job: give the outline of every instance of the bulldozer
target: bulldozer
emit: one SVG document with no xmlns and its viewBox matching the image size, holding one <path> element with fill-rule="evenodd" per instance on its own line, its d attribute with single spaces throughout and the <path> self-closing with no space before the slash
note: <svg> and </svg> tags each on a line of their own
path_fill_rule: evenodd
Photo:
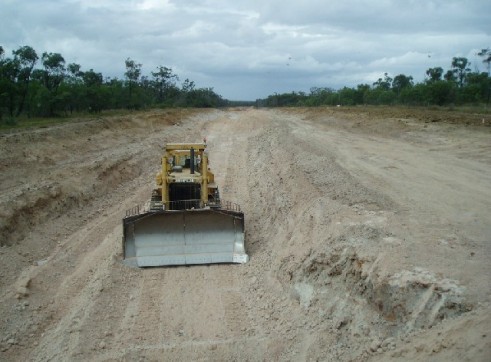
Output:
<svg viewBox="0 0 491 362">
<path fill-rule="evenodd" d="M 123 221 L 123 248 L 124 262 L 129 265 L 141 267 L 222 263 L 246 263 L 249 259 L 244 246 L 245 233 L 244 226 L 244 215 L 237 204 L 222 200 L 213 173 L 209 167 L 208 153 L 205 141 L 201 143 L 166 143 L 161 162 L 161 169 L 156 176 L 156 187 L 153 191 L 150 200 L 143 206 L 137 206 L 127 211 Z"/>
</svg>

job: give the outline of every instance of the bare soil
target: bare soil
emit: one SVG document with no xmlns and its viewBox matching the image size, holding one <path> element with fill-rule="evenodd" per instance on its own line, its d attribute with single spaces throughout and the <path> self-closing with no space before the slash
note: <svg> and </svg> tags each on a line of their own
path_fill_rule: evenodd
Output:
<svg viewBox="0 0 491 362">
<path fill-rule="evenodd" d="M 166 110 L 81 120 L 68 124 L 0 134 L 0 361 L 50 361 L 217 360 L 382 361 L 386 360 L 491 361 L 491 120 L 489 115 L 435 110 L 384 108 L 339 108 L 291 109 Z M 122 218 L 126 210 L 149 199 L 165 142 L 196 142 L 207 137 L 211 164 L 223 198 L 240 204 L 246 216 L 246 249 L 251 258 L 248 264 L 133 269 L 121 263 Z"/>
</svg>

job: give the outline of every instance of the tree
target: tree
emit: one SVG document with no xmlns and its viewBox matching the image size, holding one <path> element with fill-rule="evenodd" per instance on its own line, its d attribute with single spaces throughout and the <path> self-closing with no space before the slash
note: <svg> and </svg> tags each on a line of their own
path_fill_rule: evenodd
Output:
<svg viewBox="0 0 491 362">
<path fill-rule="evenodd" d="M 310 90 L 310 93 L 306 100 L 304 101 L 307 106 L 317 106 L 325 104 L 330 104 L 331 102 L 332 95 L 336 93 L 333 89 L 327 88 L 312 87 Z"/>
<path fill-rule="evenodd" d="M 220 106 L 224 103 L 221 97 L 214 92 L 212 88 L 201 88 L 197 89 L 194 89 L 187 94 L 187 106 L 196 107 L 203 107 L 207 108 Z"/>
<path fill-rule="evenodd" d="M 184 83 L 182 85 L 182 91 L 185 93 L 193 91 L 195 87 L 195 85 L 194 81 L 190 81 L 189 79 L 185 79 Z"/>
<path fill-rule="evenodd" d="M 356 104 L 357 92 L 354 88 L 344 87 L 338 91 L 339 100 L 339 104 L 346 105 L 354 105 Z"/>
<path fill-rule="evenodd" d="M 162 66 L 158 66 L 156 72 L 151 72 L 157 95 L 157 99 L 159 103 L 163 103 L 166 93 L 175 86 L 175 82 L 178 81 L 178 76 L 172 73 L 172 69 Z"/>
<path fill-rule="evenodd" d="M 489 92 L 491 85 L 491 80 L 489 77 L 487 72 L 482 72 L 480 73 L 477 72 L 473 73 L 469 73 L 467 76 L 467 81 L 464 87 L 460 91 L 460 101 L 464 103 L 471 103 L 487 102 L 489 98 Z"/>
<path fill-rule="evenodd" d="M 103 79 L 103 75 L 94 71 L 92 68 L 88 71 L 84 72 L 82 78 L 84 83 L 85 89 L 85 96 L 86 102 L 89 112 L 100 112 L 104 107 L 106 101 L 102 91 Z"/>
<path fill-rule="evenodd" d="M 482 49 L 477 55 L 483 58 L 483 63 L 486 63 L 487 65 L 487 69 L 488 75 L 490 75 L 491 61 L 491 49 L 489 48 L 485 48 L 487 49 Z"/>
<path fill-rule="evenodd" d="M 490 80 L 491 74 L 490 75 L 491 67 L 491 49 L 489 48 L 485 48 L 487 49 L 482 49 L 477 55 L 483 58 L 483 63 L 487 63 L 487 74 L 488 76 L 486 93 L 487 93 L 486 99 L 486 103 L 488 106 L 490 101 L 491 95 L 491 78 Z"/>
<path fill-rule="evenodd" d="M 428 77 L 427 82 L 434 82 L 442 80 L 443 73 L 443 69 L 440 67 L 436 67 L 432 68 L 429 68 L 426 72 L 426 74 L 429 78 Z"/>
<path fill-rule="evenodd" d="M 90 69 L 90 70 L 83 73 L 82 78 L 84 83 L 86 87 L 101 86 L 103 83 L 103 77 L 101 73 L 97 73 L 92 69 Z"/>
<path fill-rule="evenodd" d="M 65 60 L 61 54 L 57 53 L 50 53 L 44 52 L 41 58 L 44 69 L 38 69 L 33 72 L 33 77 L 41 83 L 44 87 L 45 91 L 41 91 L 38 96 L 37 102 L 36 102 L 40 112 L 47 115 L 52 116 L 55 114 L 56 103 L 62 100 L 57 98 L 58 94 L 58 90 L 66 75 Z"/>
<path fill-rule="evenodd" d="M 70 114 L 77 110 L 78 111 L 84 110 L 86 106 L 86 101 L 85 86 L 83 80 L 84 73 L 81 69 L 81 65 L 75 63 L 71 63 L 66 66 L 66 72 L 63 83 L 60 86 L 60 93 L 57 97 L 59 101 L 63 104 L 65 112 L 69 110 Z"/>
<path fill-rule="evenodd" d="M 399 96 L 399 101 L 404 104 L 413 105 L 424 105 L 428 103 L 427 92 L 428 84 L 432 84 L 439 81 L 424 84 L 423 83 L 419 83 L 411 87 L 407 87 L 402 90 Z"/>
<path fill-rule="evenodd" d="M 445 80 L 449 82 L 456 82 L 456 79 L 454 74 L 452 70 L 449 70 L 445 73 L 444 78 Z"/>
<path fill-rule="evenodd" d="M 468 62 L 467 58 L 463 57 L 453 57 L 451 65 L 452 69 L 451 70 L 457 80 L 460 89 L 461 88 L 462 88 L 464 84 L 466 77 L 467 74 L 471 71 L 470 66 L 470 62 Z"/>
<path fill-rule="evenodd" d="M 47 90 L 55 96 L 59 86 L 65 77 L 65 61 L 61 54 L 57 53 L 50 53 L 44 52 L 42 55 L 42 63 L 44 68 L 41 72 L 42 78 L 43 83 Z"/>
<path fill-rule="evenodd" d="M 14 56 L 14 60 L 18 62 L 19 67 L 18 80 L 17 78 L 19 98 L 16 116 L 18 116 L 22 113 L 25 103 L 26 98 L 28 91 L 29 85 L 34 67 L 38 59 L 38 56 L 33 48 L 29 46 L 23 46 L 13 52 Z"/>
<path fill-rule="evenodd" d="M 455 83 L 447 81 L 437 81 L 431 83 L 427 85 L 427 91 L 426 98 L 430 104 L 442 105 L 452 103 L 455 101 Z"/>
<path fill-rule="evenodd" d="M 169 67 L 159 66 L 149 77 L 142 74 L 142 65 L 129 58 L 125 62 L 126 70 L 124 79 L 104 79 L 102 74 L 93 70 L 83 71 L 80 64 L 72 63 L 66 64 L 62 54 L 46 52 L 39 58 L 34 49 L 28 46 L 21 47 L 13 52 L 13 57 L 6 57 L 4 47 L 0 45 L 0 117 L 9 113 L 11 119 L 26 111 L 45 116 L 52 116 L 59 111 L 70 112 L 87 110 L 94 112 L 109 108 L 135 108 L 148 104 L 195 106 L 209 107 L 224 105 L 225 101 L 210 88 L 196 88 L 195 83 L 187 78 L 180 87 L 176 84 L 179 79 Z M 307 97 L 304 93 L 282 95 L 281 100 L 289 104 L 303 102 Z M 39 59 L 42 66 L 36 67 Z"/>
<path fill-rule="evenodd" d="M 11 117 L 18 116 L 23 110 L 28 92 L 34 66 L 38 59 L 38 57 L 34 49 L 28 46 L 23 46 L 18 49 L 13 51 L 13 58 L 4 58 L 4 50 L 1 46 L 0 57 L 0 107 L 6 107 Z"/>
<path fill-rule="evenodd" d="M 363 104 L 365 99 L 365 94 L 370 91 L 370 86 L 367 84 L 358 84 L 357 87 L 356 100 L 356 104 Z"/>
<path fill-rule="evenodd" d="M 389 90 L 391 86 L 393 79 L 387 74 L 389 73 L 384 73 L 384 79 L 380 78 L 377 80 L 378 81 L 373 83 L 374 88 L 382 90 Z"/>
<path fill-rule="evenodd" d="M 19 66 L 18 62 L 13 59 L 9 58 L 4 58 L 3 56 L 4 52 L 2 47 L 2 51 L 0 59 L 0 119 L 3 113 L 3 109 L 6 109 L 11 117 L 13 117 L 15 112 L 16 100 L 18 89 L 17 84 L 17 80 L 19 72 Z"/>
<path fill-rule="evenodd" d="M 392 89 L 399 95 L 401 91 L 405 88 L 412 87 L 413 85 L 413 77 L 411 76 L 407 76 L 403 74 L 398 74 L 400 75 L 395 76 L 393 81 L 392 84 Z"/>
<path fill-rule="evenodd" d="M 394 91 L 384 89 L 383 87 L 376 87 L 378 88 L 371 89 L 364 94 L 364 102 L 368 104 L 381 105 L 381 104 L 388 105 L 393 104 L 396 100 L 397 96 Z"/>
<path fill-rule="evenodd" d="M 68 72 L 72 78 L 73 79 L 80 79 L 83 75 L 84 74 L 81 70 L 81 65 L 74 63 L 70 63 L 69 65 L 68 63 L 67 70 Z"/>
<path fill-rule="evenodd" d="M 142 64 L 137 63 L 129 58 L 128 57 L 125 61 L 126 70 L 125 75 L 128 81 L 129 97 L 128 108 L 136 108 L 137 106 L 136 102 L 133 101 L 133 97 L 134 89 L 138 83 L 139 78 L 141 73 Z"/>
<path fill-rule="evenodd" d="M 128 107 L 126 91 L 125 86 L 125 82 L 117 78 L 107 78 L 104 83 L 104 88 L 106 93 L 107 101 L 107 108 L 121 108 Z"/>
</svg>

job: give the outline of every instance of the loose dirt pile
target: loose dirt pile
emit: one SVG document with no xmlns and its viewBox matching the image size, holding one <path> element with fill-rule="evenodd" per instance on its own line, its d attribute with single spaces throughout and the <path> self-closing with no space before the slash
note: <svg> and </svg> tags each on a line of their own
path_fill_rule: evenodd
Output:
<svg viewBox="0 0 491 362">
<path fill-rule="evenodd" d="M 491 348 L 491 128 L 487 116 L 465 113 L 383 108 L 273 110 L 240 109 L 197 111 L 152 111 L 121 117 L 105 117 L 47 128 L 0 135 L 0 272 L 0 360 L 361 360 L 490 360 Z M 198 141 L 207 136 L 211 164 L 223 198 L 240 204 L 246 216 L 246 247 L 251 259 L 248 264 L 136 269 L 121 264 L 121 220 L 126 209 L 149 199 L 164 142 Z"/>
</svg>

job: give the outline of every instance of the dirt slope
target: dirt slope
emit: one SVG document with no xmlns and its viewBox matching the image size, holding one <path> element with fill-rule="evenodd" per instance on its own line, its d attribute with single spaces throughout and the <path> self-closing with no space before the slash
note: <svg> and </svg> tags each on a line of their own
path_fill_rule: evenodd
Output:
<svg viewBox="0 0 491 362">
<path fill-rule="evenodd" d="M 0 360 L 84 360 L 105 361 L 134 360 L 453 360 L 489 361 L 491 351 L 491 129 L 481 115 L 387 109 L 342 109 L 155 111 L 120 117 L 94 119 L 43 129 L 0 135 L 0 275 Z M 125 210 L 148 199 L 165 141 L 198 141 L 207 136 L 210 159 L 223 198 L 241 204 L 246 217 L 248 264 L 138 269 L 121 264 L 121 220 Z"/>
</svg>

